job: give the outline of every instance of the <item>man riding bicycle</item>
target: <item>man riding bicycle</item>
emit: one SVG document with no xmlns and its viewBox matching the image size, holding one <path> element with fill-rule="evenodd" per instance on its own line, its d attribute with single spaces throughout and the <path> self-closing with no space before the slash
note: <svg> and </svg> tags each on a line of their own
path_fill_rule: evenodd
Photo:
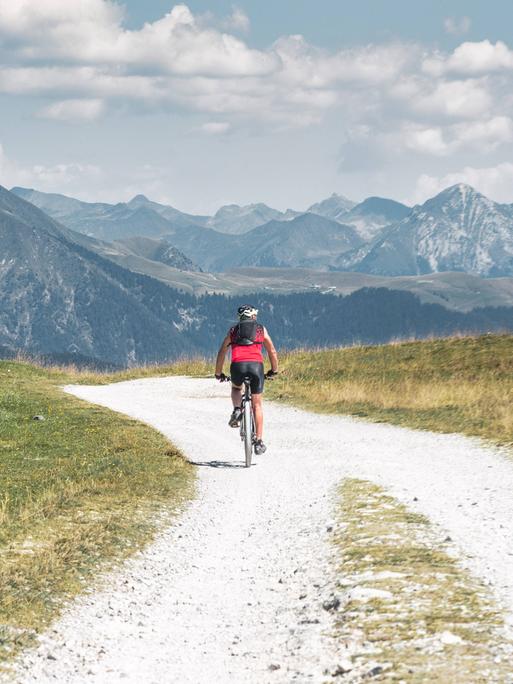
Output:
<svg viewBox="0 0 513 684">
<path fill-rule="evenodd" d="M 238 308 L 239 323 L 230 328 L 218 352 L 216 363 L 215 378 L 223 382 L 226 378 L 222 371 L 226 353 L 231 346 L 231 359 L 230 372 L 232 383 L 231 397 L 234 408 L 229 420 L 229 425 L 234 428 L 239 426 L 241 415 L 242 388 L 244 377 L 249 376 L 252 396 L 252 403 L 255 421 L 256 441 L 254 446 L 255 454 L 260 455 L 266 451 L 266 447 L 262 440 L 263 432 L 263 418 L 262 397 L 264 386 L 264 363 L 262 351 L 262 345 L 264 346 L 271 364 L 271 369 L 267 374 L 267 378 L 278 373 L 278 357 L 272 341 L 265 327 L 257 322 L 258 310 L 251 305 L 245 305 Z"/>
</svg>

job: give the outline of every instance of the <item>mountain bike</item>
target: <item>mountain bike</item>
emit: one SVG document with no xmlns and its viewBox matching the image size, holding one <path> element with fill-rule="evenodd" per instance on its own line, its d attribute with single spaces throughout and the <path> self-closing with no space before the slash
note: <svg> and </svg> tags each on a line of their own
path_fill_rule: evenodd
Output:
<svg viewBox="0 0 513 684">
<path fill-rule="evenodd" d="M 251 379 L 248 375 L 243 378 L 243 384 L 244 388 L 242 396 L 241 407 L 240 432 L 241 439 L 244 445 L 245 459 L 245 467 L 251 467 L 253 445 L 256 440 L 255 425 L 251 396 Z M 230 376 L 225 376 L 222 381 L 231 382 Z"/>
<path fill-rule="evenodd" d="M 240 436 L 244 445 L 245 459 L 245 466 L 250 468 L 252 460 L 253 446 L 256 440 L 255 424 L 254 415 L 252 404 L 251 383 L 251 379 L 248 375 L 243 378 L 243 384 L 244 388 L 242 397 L 241 406 Z M 270 370 L 265 376 L 268 379 L 272 379 L 273 375 Z M 226 376 L 226 381 L 230 382 L 231 378 Z"/>
<path fill-rule="evenodd" d="M 242 415 L 241 414 L 240 433 L 241 439 L 244 445 L 245 457 L 245 466 L 250 468 L 252 459 L 253 445 L 256 439 L 254 415 L 253 410 L 251 396 L 251 377 L 245 376 L 243 380 L 244 388 L 241 405 Z"/>
</svg>

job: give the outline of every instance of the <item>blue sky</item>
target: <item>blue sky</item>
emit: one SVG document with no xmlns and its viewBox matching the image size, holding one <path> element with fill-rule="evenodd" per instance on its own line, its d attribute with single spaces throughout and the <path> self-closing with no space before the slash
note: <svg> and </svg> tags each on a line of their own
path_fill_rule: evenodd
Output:
<svg viewBox="0 0 513 684">
<path fill-rule="evenodd" d="M 277 0 L 273 2 L 262 0 L 245 1 L 234 3 L 229 0 L 217 0 L 213 2 L 194 0 L 187 3 L 194 13 L 213 12 L 220 15 L 229 15 L 234 5 L 244 10 L 251 22 L 251 43 L 262 48 L 272 43 L 278 36 L 290 33 L 301 33 L 312 43 L 334 49 L 347 45 L 396 39 L 436 43 L 448 49 L 458 44 L 459 37 L 443 31 L 443 21 L 450 16 L 459 18 L 467 16 L 471 19 L 471 25 L 464 38 L 471 40 L 479 40 L 486 37 L 493 41 L 510 39 L 513 22 L 513 3 L 508 0 L 493 0 L 492 4 L 479 0 L 361 0 L 357 2 L 345 0 Z M 126 3 L 128 23 L 134 28 L 147 21 L 157 19 L 169 9 L 169 2 L 165 0 L 130 0 Z"/>
<path fill-rule="evenodd" d="M 107 0 L 16 0 L 0 0 L 0 183 L 9 187 L 18 184 L 93 200 L 123 201 L 140 192 L 188 211 L 211 213 L 224 203 L 266 202 L 279 208 L 303 208 L 335 191 L 357 200 L 376 194 L 418 203 L 452 182 L 469 182 L 498 201 L 513 201 L 513 42 L 507 32 L 513 24 L 513 3 L 503 0 L 486 3 L 474 0 L 437 2 L 368 0 L 352 3 L 339 0 L 224 1 L 191 0 L 185 6 L 162 0 L 111 2 Z"/>
</svg>

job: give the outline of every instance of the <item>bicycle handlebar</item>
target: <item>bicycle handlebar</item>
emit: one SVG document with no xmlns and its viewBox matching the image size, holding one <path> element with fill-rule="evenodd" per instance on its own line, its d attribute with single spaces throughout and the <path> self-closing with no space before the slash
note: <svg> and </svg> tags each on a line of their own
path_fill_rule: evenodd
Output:
<svg viewBox="0 0 513 684">
<path fill-rule="evenodd" d="M 271 369 L 265 373 L 265 378 L 269 380 L 271 380 L 275 378 L 279 373 L 275 372 Z M 220 381 L 218 382 L 231 382 L 231 377 L 222 373 L 221 373 L 219 377 L 215 377 Z"/>
</svg>

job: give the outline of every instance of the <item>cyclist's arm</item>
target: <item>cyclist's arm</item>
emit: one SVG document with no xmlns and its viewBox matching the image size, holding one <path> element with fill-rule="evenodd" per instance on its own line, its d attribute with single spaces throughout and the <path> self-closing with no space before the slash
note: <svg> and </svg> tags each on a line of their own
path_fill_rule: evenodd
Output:
<svg viewBox="0 0 513 684">
<path fill-rule="evenodd" d="M 263 343 L 268 355 L 271 364 L 271 368 L 273 372 L 278 372 L 278 356 L 271 338 L 268 333 L 266 328 L 264 328 L 264 336 Z"/>
<path fill-rule="evenodd" d="M 228 333 L 222 343 L 217 355 L 215 371 L 216 376 L 222 374 L 225 357 L 231 342 L 231 338 L 229 333 Z"/>
</svg>

